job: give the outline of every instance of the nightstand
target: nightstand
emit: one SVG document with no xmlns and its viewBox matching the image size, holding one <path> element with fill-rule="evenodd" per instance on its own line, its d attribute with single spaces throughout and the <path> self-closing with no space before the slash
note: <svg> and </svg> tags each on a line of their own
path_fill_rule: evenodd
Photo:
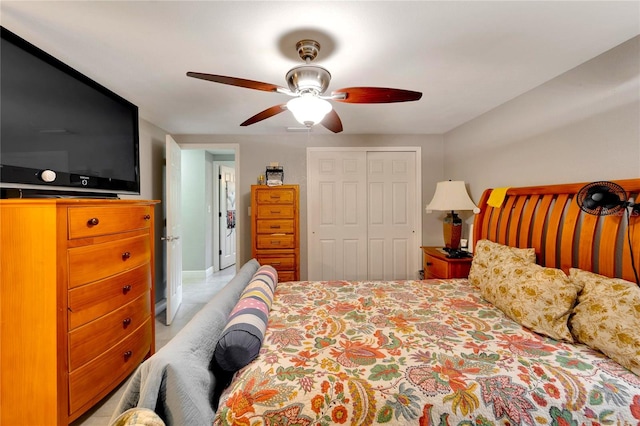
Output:
<svg viewBox="0 0 640 426">
<path fill-rule="evenodd" d="M 460 278 L 467 278 L 468 276 L 472 261 L 472 257 L 456 259 L 452 258 L 446 258 L 447 254 L 442 248 L 422 246 L 423 254 L 423 267 L 425 275 L 425 279 L 437 278 L 441 279 Z"/>
</svg>

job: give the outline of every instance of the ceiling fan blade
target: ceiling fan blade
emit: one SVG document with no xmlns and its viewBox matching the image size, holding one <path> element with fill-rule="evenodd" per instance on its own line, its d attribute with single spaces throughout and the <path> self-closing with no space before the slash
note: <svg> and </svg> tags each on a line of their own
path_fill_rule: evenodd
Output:
<svg viewBox="0 0 640 426">
<path fill-rule="evenodd" d="M 248 126 L 256 123 L 263 120 L 271 117 L 287 110 L 286 104 L 279 105 L 273 106 L 253 116 L 239 125 L 242 126 Z"/>
<path fill-rule="evenodd" d="M 329 130 L 335 133 L 340 133 L 343 129 L 342 123 L 338 115 L 333 108 L 325 117 L 320 124 Z"/>
<path fill-rule="evenodd" d="M 257 81 L 225 76 L 193 72 L 187 72 L 187 76 L 214 82 L 246 88 L 271 92 L 275 92 L 279 90 L 289 91 L 289 90 L 276 85 Z"/>
<path fill-rule="evenodd" d="M 332 100 L 348 103 L 389 103 L 413 101 L 419 100 L 422 96 L 421 92 L 390 88 L 368 87 L 353 87 L 340 89 L 332 92 L 332 97 L 337 96 Z"/>
</svg>

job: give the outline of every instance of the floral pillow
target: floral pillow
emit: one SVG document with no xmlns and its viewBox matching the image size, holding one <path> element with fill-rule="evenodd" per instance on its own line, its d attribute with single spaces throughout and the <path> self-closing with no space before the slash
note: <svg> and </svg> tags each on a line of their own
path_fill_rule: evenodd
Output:
<svg viewBox="0 0 640 426">
<path fill-rule="evenodd" d="M 504 245 L 487 240 L 479 240 L 476 246 L 468 278 L 469 282 L 477 287 L 481 287 L 483 283 L 487 282 L 489 274 L 489 264 L 508 262 L 514 258 L 520 258 L 534 264 L 536 260 L 535 250 L 532 248 L 517 248 Z"/>
<path fill-rule="evenodd" d="M 518 257 L 512 257 L 507 261 L 490 263 L 488 281 L 480 287 L 482 296 L 512 319 L 530 330 L 557 340 L 575 341 L 568 327 L 568 320 L 582 286 L 572 280 L 560 269 L 546 268 Z"/>
<path fill-rule="evenodd" d="M 621 279 L 609 278 L 590 272 L 572 268 L 570 272 L 570 278 L 584 286 L 570 322 L 573 334 L 578 341 L 602 352 L 620 364 L 640 376 L 640 287 L 633 283 Z"/>
</svg>

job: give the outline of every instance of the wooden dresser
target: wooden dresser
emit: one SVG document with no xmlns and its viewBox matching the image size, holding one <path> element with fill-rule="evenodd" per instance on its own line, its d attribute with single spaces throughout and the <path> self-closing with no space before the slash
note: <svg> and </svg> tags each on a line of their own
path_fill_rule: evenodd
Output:
<svg viewBox="0 0 640 426">
<path fill-rule="evenodd" d="M 0 423 L 8 425 L 61 425 L 70 423 L 90 408 L 124 380 L 145 358 L 153 354 L 155 342 L 154 295 L 154 202 L 132 200 L 47 199 L 23 200 L 0 200 L 0 279 L 0 357 Z"/>
<path fill-rule="evenodd" d="M 253 185 L 251 197 L 252 227 L 252 255 L 261 265 L 268 264 L 273 266 L 278 272 L 278 281 L 298 281 L 300 277 L 299 206 L 299 185 L 286 185 L 271 187 L 264 185 Z"/>
</svg>

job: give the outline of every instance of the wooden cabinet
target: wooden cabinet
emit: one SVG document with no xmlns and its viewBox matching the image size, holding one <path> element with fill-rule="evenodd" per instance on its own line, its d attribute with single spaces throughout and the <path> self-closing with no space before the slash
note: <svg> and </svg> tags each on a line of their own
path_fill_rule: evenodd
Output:
<svg viewBox="0 0 640 426">
<path fill-rule="evenodd" d="M 423 250 L 423 267 L 426 279 L 435 278 L 443 279 L 458 278 L 467 278 L 468 276 L 472 261 L 472 257 L 456 259 L 446 257 L 447 253 L 442 249 L 434 247 L 421 247 Z"/>
<path fill-rule="evenodd" d="M 253 185 L 251 199 L 252 225 L 252 256 L 257 259 L 260 264 L 271 264 L 278 272 L 278 281 L 299 281 L 300 260 L 299 249 L 299 185 L 287 185 L 272 187 L 261 185 Z"/>
<path fill-rule="evenodd" d="M 0 367 L 0 424 L 15 425 L 65 425 L 76 419 L 117 386 L 147 357 L 153 354 L 155 345 L 154 290 L 154 202 L 133 200 L 23 199 L 19 200 L 0 200 L 0 291 Z"/>
</svg>

